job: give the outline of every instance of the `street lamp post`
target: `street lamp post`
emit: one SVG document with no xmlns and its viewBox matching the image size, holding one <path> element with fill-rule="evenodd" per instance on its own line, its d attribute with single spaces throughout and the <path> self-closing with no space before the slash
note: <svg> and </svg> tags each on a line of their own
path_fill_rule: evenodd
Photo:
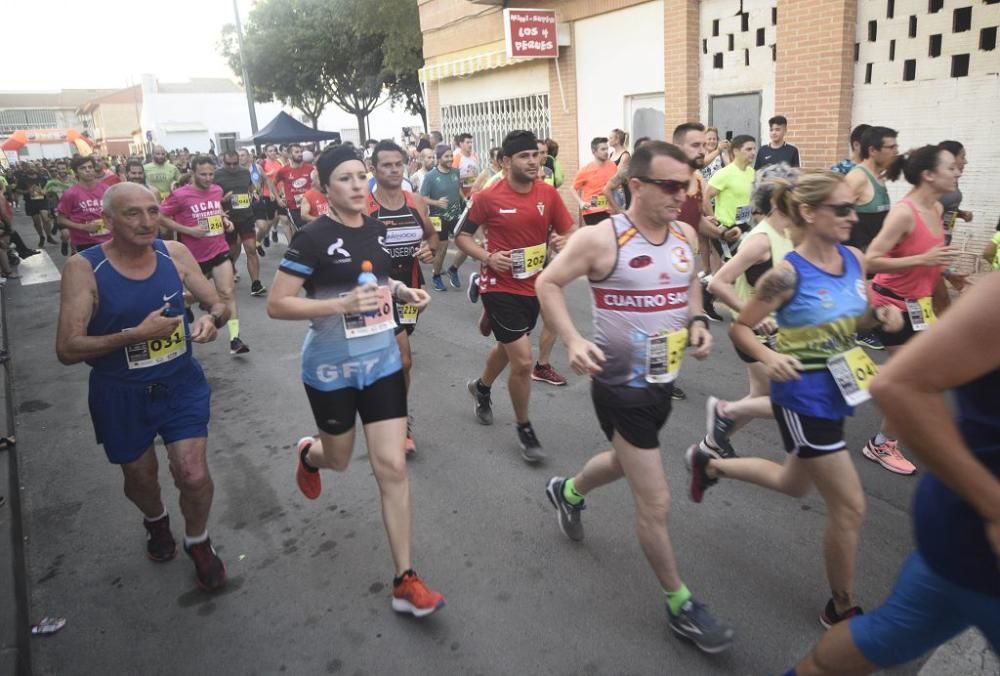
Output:
<svg viewBox="0 0 1000 676">
<path fill-rule="evenodd" d="M 251 125 L 252 134 L 256 135 L 258 131 L 258 126 L 252 92 L 252 87 L 245 61 L 243 57 L 243 44 L 242 27 L 240 19 L 237 0 L 233 0 L 233 5 L 241 64 L 243 81 L 246 94 Z"/>
</svg>

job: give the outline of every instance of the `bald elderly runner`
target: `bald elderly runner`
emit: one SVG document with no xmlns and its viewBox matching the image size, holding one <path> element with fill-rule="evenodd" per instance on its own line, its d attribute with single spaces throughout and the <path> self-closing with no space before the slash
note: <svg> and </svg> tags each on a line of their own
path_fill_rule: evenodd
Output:
<svg viewBox="0 0 1000 676">
<path fill-rule="evenodd" d="M 192 344 L 212 342 L 228 318 L 227 306 L 221 302 L 212 282 L 206 279 L 189 250 L 182 243 L 158 240 L 159 207 L 151 191 L 137 184 L 123 183 L 110 187 L 103 195 L 103 220 L 114 238 L 71 257 L 63 270 L 56 349 L 59 360 L 67 365 L 85 362 L 90 365 L 89 406 L 98 444 L 102 444 L 109 461 L 123 469 L 125 495 L 141 510 L 147 535 L 147 557 L 156 562 L 167 562 L 176 556 L 176 546 L 161 495 L 154 441 L 159 435 L 166 447 L 170 470 L 180 493 L 180 507 L 185 520 L 184 549 L 194 562 L 197 584 L 208 592 L 224 586 L 227 571 L 213 548 L 206 528 L 213 495 L 213 484 L 205 458 L 210 407 L 210 389 L 201 368 L 192 355 Z M 184 315 L 184 288 L 211 311 L 189 325 Z"/>
</svg>

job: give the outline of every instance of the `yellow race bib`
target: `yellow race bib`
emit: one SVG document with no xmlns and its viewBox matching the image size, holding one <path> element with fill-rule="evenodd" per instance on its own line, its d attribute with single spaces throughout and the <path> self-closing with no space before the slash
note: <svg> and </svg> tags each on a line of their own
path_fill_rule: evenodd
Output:
<svg viewBox="0 0 1000 676">
<path fill-rule="evenodd" d="M 97 219 L 91 222 L 91 223 L 97 226 L 97 229 L 91 234 L 98 235 L 104 235 L 109 234 L 109 230 L 107 229 L 106 225 L 102 219 Z"/>
<path fill-rule="evenodd" d="M 651 383 L 669 383 L 675 380 L 679 373 L 689 336 L 687 328 L 670 332 L 663 331 L 647 338 L 645 381 Z"/>
<path fill-rule="evenodd" d="M 530 247 L 515 249 L 511 251 L 512 276 L 516 279 L 524 279 L 529 278 L 539 273 L 544 266 L 546 255 L 547 244 L 543 243 L 538 245 Z"/>
<path fill-rule="evenodd" d="M 224 232 L 224 223 L 221 215 L 212 215 L 205 218 L 199 219 L 199 227 L 208 231 L 209 236 L 213 236 L 222 235 Z"/>
<path fill-rule="evenodd" d="M 233 207 L 237 209 L 247 209 L 251 207 L 251 199 L 249 193 L 239 193 L 231 195 L 231 202 Z"/>
<path fill-rule="evenodd" d="M 848 405 L 856 406 L 870 399 L 869 389 L 871 381 L 878 372 L 877 367 L 862 347 L 856 347 L 848 351 L 831 357 L 827 361 L 827 366 Z"/>
<path fill-rule="evenodd" d="M 933 301 L 931 297 L 924 297 L 919 299 L 905 301 L 908 316 L 911 324 L 914 331 L 922 331 L 927 329 L 938 320 L 933 308 Z"/>
<path fill-rule="evenodd" d="M 125 348 L 127 362 L 129 370 L 147 368 L 170 361 L 184 354 L 187 350 L 186 329 L 183 320 L 171 335 L 164 339 L 155 339 L 132 345 Z"/>
</svg>

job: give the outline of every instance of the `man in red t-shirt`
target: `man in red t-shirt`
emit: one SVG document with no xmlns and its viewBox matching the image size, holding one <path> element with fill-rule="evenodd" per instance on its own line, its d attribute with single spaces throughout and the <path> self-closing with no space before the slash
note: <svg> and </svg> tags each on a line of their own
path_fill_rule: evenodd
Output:
<svg viewBox="0 0 1000 676">
<path fill-rule="evenodd" d="M 493 381 L 510 365 L 508 387 L 517 422 L 517 430 L 524 460 L 532 464 L 545 458 L 528 416 L 533 358 L 529 335 L 540 312 L 534 284 L 545 263 L 548 248 L 561 249 L 575 224 L 556 189 L 538 179 L 541 162 L 534 133 L 514 130 L 503 140 L 502 161 L 505 179 L 475 195 L 466 220 L 455 240 L 459 249 L 482 264 L 479 287 L 486 315 L 498 344 L 492 348 L 480 379 L 469 381 L 468 388 L 476 403 L 476 415 L 480 424 L 491 425 L 493 421 L 490 394 Z M 487 249 L 478 245 L 472 237 L 478 228 L 482 228 Z"/>
<path fill-rule="evenodd" d="M 311 174 L 313 170 L 313 165 L 303 161 L 303 148 L 297 144 L 293 144 L 289 147 L 290 159 L 289 164 L 279 169 L 275 177 L 275 181 L 279 193 L 278 200 L 279 209 L 285 209 L 296 231 L 302 224 L 300 210 L 302 197 L 312 186 Z M 290 232 L 289 241 L 292 237 Z"/>
</svg>

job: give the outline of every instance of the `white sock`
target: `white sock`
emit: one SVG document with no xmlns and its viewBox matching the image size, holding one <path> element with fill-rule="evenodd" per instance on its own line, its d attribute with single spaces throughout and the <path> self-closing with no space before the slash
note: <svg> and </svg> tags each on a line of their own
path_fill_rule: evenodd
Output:
<svg viewBox="0 0 1000 676">
<path fill-rule="evenodd" d="M 168 515 L 166 508 L 165 507 L 162 514 L 152 519 L 144 516 L 144 520 L 148 523 L 152 523 L 153 522 L 158 521 L 164 518 Z"/>
<path fill-rule="evenodd" d="M 873 443 L 876 445 L 880 445 L 885 443 L 888 439 L 883 433 L 879 432 L 873 439 Z"/>
<path fill-rule="evenodd" d="M 208 533 L 207 528 L 201 535 L 192 537 L 185 534 L 184 541 L 185 546 L 191 546 L 205 542 L 208 538 Z"/>
</svg>

